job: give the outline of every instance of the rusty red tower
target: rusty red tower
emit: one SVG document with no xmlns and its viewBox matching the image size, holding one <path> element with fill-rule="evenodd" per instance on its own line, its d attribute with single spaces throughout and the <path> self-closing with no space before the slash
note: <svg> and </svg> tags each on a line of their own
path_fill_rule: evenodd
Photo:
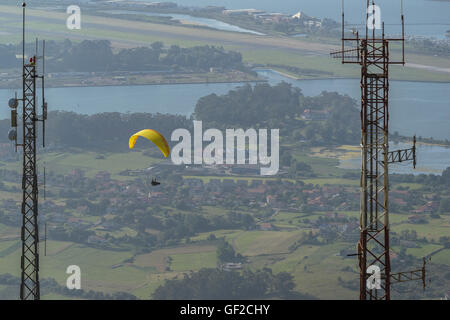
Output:
<svg viewBox="0 0 450 320">
<path fill-rule="evenodd" d="M 358 243 L 358 252 L 360 276 L 360 300 L 389 300 L 391 282 L 400 282 L 412 280 L 425 279 L 425 268 L 408 272 L 391 274 L 389 238 L 389 164 L 411 160 L 416 164 L 416 153 L 415 138 L 413 148 L 389 152 L 389 66 L 394 65 L 405 65 L 405 47 L 403 5 L 401 11 L 401 36 L 393 38 L 385 37 L 384 24 L 375 20 L 380 16 L 374 1 L 367 0 L 365 35 L 360 38 L 359 31 L 353 30 L 353 36 L 346 36 L 344 10 L 344 1 L 342 1 L 342 47 L 340 51 L 330 53 L 333 57 L 340 58 L 343 64 L 357 64 L 361 66 L 361 147 L 362 161 L 360 187 L 361 192 L 360 209 L 360 239 Z M 401 43 L 401 54 L 399 60 L 390 59 L 390 45 L 394 42 Z M 376 31 L 378 22 L 380 31 Z"/>
</svg>

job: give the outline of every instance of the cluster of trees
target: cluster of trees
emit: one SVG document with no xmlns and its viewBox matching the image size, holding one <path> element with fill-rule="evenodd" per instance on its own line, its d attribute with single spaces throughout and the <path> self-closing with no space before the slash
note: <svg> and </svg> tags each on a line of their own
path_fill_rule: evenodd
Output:
<svg viewBox="0 0 450 320">
<path fill-rule="evenodd" d="M 155 240 L 155 244 L 163 245 L 193 236 L 199 233 L 213 231 L 223 229 L 248 229 L 255 228 L 256 224 L 253 217 L 248 214 L 230 212 L 224 215 L 208 217 L 208 218 L 203 215 L 191 213 L 188 214 L 180 213 L 160 217 L 150 214 L 141 215 L 139 214 L 133 215 L 134 218 L 123 223 L 130 224 L 130 221 L 137 221 L 131 225 L 131 227 L 138 226 L 150 228 L 162 231 Z"/>
<path fill-rule="evenodd" d="M 248 84 L 231 91 L 224 95 L 220 96 L 213 94 L 200 98 L 195 107 L 195 118 L 206 122 L 217 127 L 229 125 L 234 125 L 240 127 L 246 127 L 273 122 L 277 124 L 284 121 L 299 115 L 302 111 L 300 100 L 303 96 L 299 88 L 294 88 L 288 83 L 283 82 L 275 86 L 265 83 L 257 84 L 254 86 Z"/>
<path fill-rule="evenodd" d="M 51 230 L 49 233 L 49 238 L 56 240 L 65 241 L 70 241 L 78 243 L 87 243 L 88 237 L 95 235 L 95 232 L 91 230 L 86 230 L 86 228 L 81 227 L 77 227 L 73 228 L 60 226 Z"/>
<path fill-rule="evenodd" d="M 189 275 L 185 274 L 183 279 L 178 279 L 166 280 L 165 284 L 157 288 L 152 297 L 158 300 L 212 300 L 262 299 L 271 297 L 292 298 L 292 297 L 313 298 L 302 295 L 294 295 L 293 291 L 295 284 L 293 280 L 293 276 L 286 272 L 282 272 L 277 274 L 273 274 L 271 269 L 266 268 L 262 270 L 252 271 L 246 270 L 241 273 L 221 271 L 217 269 L 211 269 L 205 268 Z"/>
<path fill-rule="evenodd" d="M 137 300 L 137 297 L 132 294 L 125 292 L 117 292 L 110 294 L 91 290 L 87 291 L 82 289 L 76 290 L 71 290 L 64 286 L 59 284 L 55 279 L 51 278 L 41 279 L 41 286 L 43 293 L 49 292 L 59 294 L 66 296 L 70 298 L 78 298 L 90 300 Z"/>
<path fill-rule="evenodd" d="M 440 203 L 439 212 L 443 214 L 446 213 L 450 213 L 450 198 L 445 198 L 440 201 Z"/>
<path fill-rule="evenodd" d="M 192 71 L 201 72 L 208 71 L 212 68 L 233 69 L 249 71 L 245 68 L 240 52 L 227 51 L 222 47 L 209 46 L 209 45 L 184 48 L 174 45 L 166 48 L 162 42 L 155 42 L 148 46 L 129 49 L 122 49 L 115 54 L 108 40 L 85 40 L 79 43 L 73 43 L 68 39 L 60 42 L 50 41 L 46 44 L 47 56 L 47 61 L 46 65 L 49 72 L 64 72 L 68 71 L 83 72 L 139 71 Z M 16 59 L 17 45 L 0 45 L 0 68 L 10 68 L 17 67 L 22 62 Z"/>
<path fill-rule="evenodd" d="M 92 202 L 84 198 L 80 197 L 81 198 L 70 199 L 70 198 L 66 200 L 66 206 L 70 209 L 75 209 L 81 206 L 86 206 L 90 215 L 98 216 L 102 216 L 107 213 L 106 212 L 107 209 L 110 204 L 110 203 L 109 199 L 101 199 L 98 203 L 94 202 Z M 65 197 L 61 195 L 63 199 Z"/>
<path fill-rule="evenodd" d="M 445 57 L 450 57 L 450 42 L 447 40 L 439 40 L 439 41 L 428 39 L 411 39 L 406 42 L 412 46 L 412 50 L 422 53 L 440 56 Z"/>
<path fill-rule="evenodd" d="M 160 132 L 169 139 L 172 131 L 178 128 L 183 128 L 190 129 L 194 123 L 184 116 L 178 115 L 161 114 L 139 113 L 128 114 L 114 113 L 102 113 L 89 116 L 64 111 L 49 112 L 49 120 L 46 125 L 46 141 L 48 145 L 53 145 L 69 147 L 80 148 L 87 150 L 108 151 L 124 151 L 128 149 L 127 138 L 143 128 L 152 128 Z M 0 143 L 8 142 L 7 138 L 7 134 L 10 129 L 10 120 L 0 120 Z M 140 147 L 136 145 L 136 150 Z"/>
<path fill-rule="evenodd" d="M 440 188 L 445 187 L 450 187 L 450 167 L 447 167 L 440 176 L 438 175 L 430 175 L 422 174 L 418 175 L 408 174 L 393 174 L 391 180 L 399 183 L 414 183 L 423 184 L 431 186 L 435 186 Z"/>
<path fill-rule="evenodd" d="M 355 100 L 346 95 L 341 95 L 335 92 L 322 92 L 319 96 L 307 97 L 303 96 L 301 89 L 295 88 L 290 84 L 282 82 L 274 86 L 266 83 L 253 85 L 246 85 L 234 90 L 229 91 L 228 94 L 220 96 L 213 94 L 203 97 L 197 103 L 194 114 L 195 118 L 206 122 L 210 125 L 216 127 L 233 126 L 247 128 L 245 127 L 280 128 L 280 134 L 284 137 L 290 137 L 297 141 L 304 139 L 315 145 L 344 144 L 358 143 L 360 134 L 360 120 Z M 325 121 L 305 121 L 300 118 L 306 109 L 330 111 Z"/>
<path fill-rule="evenodd" d="M 280 128 L 280 136 L 293 141 L 304 140 L 313 145 L 346 144 L 358 143 L 360 134 L 359 115 L 354 100 L 349 97 L 330 92 L 324 92 L 314 97 L 304 97 L 299 88 L 294 88 L 289 84 L 283 82 L 274 86 L 268 84 L 246 85 L 221 96 L 214 94 L 200 98 L 196 106 L 193 117 L 204 122 L 204 126 L 218 128 L 259 128 Z M 117 143 L 143 128 L 154 128 L 168 138 L 176 128 L 185 128 L 191 132 L 193 126 L 192 119 L 181 115 L 138 113 L 125 114 L 114 112 L 86 115 L 63 111 L 54 111 L 49 113 L 49 120 L 46 125 L 47 139 L 47 144 L 61 146 L 114 152 L 127 150 L 127 143 Z M 330 110 L 328 119 L 324 121 L 305 121 L 300 118 L 305 109 L 324 110 Z M 0 120 L 0 143 L 7 142 L 7 134 L 10 128 L 10 120 Z"/>
<path fill-rule="evenodd" d="M 135 300 L 138 298 L 131 294 L 124 292 L 116 292 L 112 294 L 108 294 L 101 292 L 96 292 L 91 290 L 87 291 L 82 289 L 78 290 L 71 290 L 64 286 L 59 284 L 55 279 L 51 278 L 40 279 L 41 291 L 42 295 L 49 293 L 54 293 L 59 294 L 65 296 L 69 298 L 75 298 L 93 300 Z M 20 285 L 20 280 L 19 278 L 7 273 L 8 274 L 0 274 L 0 284 L 8 286 L 12 286 L 17 287 Z"/>
<path fill-rule="evenodd" d="M 221 239 L 218 244 L 217 247 L 217 257 L 219 261 L 219 262 L 223 263 L 232 262 L 241 262 L 245 260 L 243 256 L 240 254 L 236 253 L 234 249 L 228 242 L 223 239 Z M 214 238 L 216 237 L 212 235 Z"/>
<path fill-rule="evenodd" d="M 313 171 L 312 167 L 308 164 L 304 162 L 299 161 L 293 157 L 289 149 L 285 147 L 280 147 L 280 165 L 283 167 L 290 167 L 288 172 L 290 177 L 294 178 L 307 177 L 314 177 L 317 175 Z"/>
</svg>

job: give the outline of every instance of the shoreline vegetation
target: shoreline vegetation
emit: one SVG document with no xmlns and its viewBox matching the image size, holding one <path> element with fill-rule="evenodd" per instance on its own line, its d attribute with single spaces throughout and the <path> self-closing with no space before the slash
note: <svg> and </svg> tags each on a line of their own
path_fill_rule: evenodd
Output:
<svg viewBox="0 0 450 320">
<path fill-rule="evenodd" d="M 167 85 L 212 84 L 229 83 L 227 84 L 252 83 L 267 83 L 268 80 L 242 72 L 232 72 L 223 74 L 213 73 L 177 74 L 151 75 L 153 74 L 139 75 L 126 74 L 118 76 L 114 74 L 106 75 L 95 75 L 89 78 L 83 77 L 63 77 L 56 79 L 47 79 L 46 86 L 48 88 L 90 87 L 127 86 Z M 356 77 L 352 77 L 316 76 L 308 76 L 298 77 L 288 71 L 283 71 L 276 67 L 272 68 L 258 67 L 252 70 L 261 71 L 265 70 L 270 71 L 287 78 L 300 81 L 307 80 L 329 80 L 334 79 L 338 80 L 355 79 L 360 79 Z M 9 81 L 5 84 L 0 80 L 0 90 L 16 89 L 20 87 L 19 81 Z M 392 81 L 407 82 L 444 83 L 450 83 L 450 82 L 436 81 L 402 80 L 393 79 Z"/>
<path fill-rule="evenodd" d="M 143 75 L 139 76 L 133 75 L 115 76 L 117 75 L 96 76 L 89 79 L 84 77 L 80 78 L 72 77 L 62 78 L 53 80 L 47 78 L 46 85 L 47 88 L 90 87 L 126 86 L 169 85 L 198 84 L 240 83 L 263 83 L 268 81 L 245 73 L 238 73 L 233 73 L 217 74 L 209 73 L 187 74 L 181 74 L 155 75 Z M 0 89 L 15 89 L 21 86 L 19 82 L 10 82 L 6 85 L 2 84 L 0 80 Z"/>
</svg>

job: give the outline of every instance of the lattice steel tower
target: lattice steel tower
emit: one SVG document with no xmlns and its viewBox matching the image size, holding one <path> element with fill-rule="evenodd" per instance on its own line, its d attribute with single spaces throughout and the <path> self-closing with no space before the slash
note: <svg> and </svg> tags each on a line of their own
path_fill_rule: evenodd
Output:
<svg viewBox="0 0 450 320">
<path fill-rule="evenodd" d="M 40 300 L 39 269 L 39 240 L 38 217 L 38 183 L 36 154 L 37 148 L 36 144 L 37 136 L 37 122 L 43 122 L 43 146 L 45 146 L 45 121 L 47 118 L 47 106 L 44 96 L 44 75 L 38 76 L 36 61 L 42 59 L 44 62 L 45 48 L 45 41 L 43 44 L 42 57 L 37 57 L 38 43 L 36 39 L 36 55 L 30 58 L 29 62 L 25 63 L 25 13 L 26 5 L 24 1 L 22 5 L 23 9 L 23 18 L 22 83 L 23 94 L 21 99 L 14 98 L 9 101 L 9 105 L 11 109 L 11 125 L 13 127 L 9 133 L 9 139 L 15 141 L 16 152 L 18 147 L 23 147 L 23 169 L 22 184 L 23 194 L 21 210 L 22 214 L 22 222 L 21 235 L 22 245 L 20 299 L 25 300 Z M 36 83 L 38 79 L 42 79 L 42 115 L 38 117 L 36 110 Z M 22 101 L 22 117 L 21 122 L 23 143 L 17 144 L 17 117 L 19 101 Z"/>
<path fill-rule="evenodd" d="M 377 36 L 375 19 L 377 14 L 374 0 L 371 5 L 367 0 L 367 11 L 365 29 L 365 36 L 360 38 L 358 30 L 353 32 L 354 37 L 345 37 L 344 0 L 342 4 L 342 46 L 341 51 L 330 53 L 335 57 L 341 59 L 343 64 L 359 64 L 361 68 L 361 141 L 362 163 L 360 187 L 361 191 L 360 226 L 360 239 L 358 243 L 358 252 L 360 275 L 360 300 L 390 300 L 390 283 L 421 279 L 425 284 L 425 265 L 421 270 L 391 274 L 389 238 L 389 164 L 411 160 L 416 164 L 416 154 L 415 137 L 413 148 L 389 152 L 389 65 L 405 65 L 404 44 L 404 24 L 403 7 L 401 16 L 402 32 L 401 38 L 385 38 L 384 21 L 381 25 L 382 34 Z M 396 61 L 390 59 L 390 46 L 391 42 L 400 42 L 402 47 L 401 58 Z M 369 17 L 369 12 L 372 12 L 373 20 Z M 377 282 L 376 273 L 380 276 Z"/>
</svg>

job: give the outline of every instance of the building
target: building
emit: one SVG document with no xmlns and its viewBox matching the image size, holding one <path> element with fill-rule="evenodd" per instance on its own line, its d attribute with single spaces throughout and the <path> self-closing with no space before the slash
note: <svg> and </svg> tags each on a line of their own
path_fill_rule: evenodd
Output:
<svg viewBox="0 0 450 320">
<path fill-rule="evenodd" d="M 88 237 L 88 243 L 91 244 L 97 245 L 105 243 L 106 241 L 105 239 L 98 236 L 92 235 Z"/>
<path fill-rule="evenodd" d="M 256 18 L 266 23 L 279 23 L 285 21 L 289 21 L 290 17 L 290 16 L 280 13 L 263 13 L 265 14 L 260 14 L 256 15 Z"/>
<path fill-rule="evenodd" d="M 271 223 L 262 223 L 259 225 L 260 229 L 261 230 L 265 231 L 269 231 L 273 230 L 273 227 Z"/>
<path fill-rule="evenodd" d="M 238 270 L 242 269 L 242 263 L 224 263 L 222 266 L 222 270 L 227 271 Z"/>
<path fill-rule="evenodd" d="M 245 187 L 248 187 L 248 180 L 239 179 L 239 181 L 238 179 L 236 183 L 237 185 L 238 186 L 243 187 L 247 188 Z"/>
<path fill-rule="evenodd" d="M 234 10 L 228 9 L 221 12 L 225 15 L 253 15 L 262 14 L 266 13 L 262 10 L 254 9 L 232 9 Z"/>
<path fill-rule="evenodd" d="M 187 178 L 183 179 L 183 185 L 185 185 L 191 188 L 202 188 L 203 186 L 203 181 L 201 179 L 193 178 Z"/>
<path fill-rule="evenodd" d="M 101 171 L 97 173 L 95 177 L 98 180 L 104 182 L 110 181 L 110 173 L 106 171 Z"/>
<path fill-rule="evenodd" d="M 295 19 L 301 19 L 302 17 L 302 13 L 300 10 L 299 12 L 293 15 L 292 18 Z"/>
<path fill-rule="evenodd" d="M 178 7 L 176 3 L 170 2 L 154 2 L 150 3 L 147 3 L 145 4 L 147 7 L 161 9 L 171 9 L 176 8 Z"/>
<path fill-rule="evenodd" d="M 427 223 L 427 222 L 426 218 L 419 215 L 413 215 L 408 217 L 408 222 L 411 223 L 416 224 L 420 224 Z"/>
<path fill-rule="evenodd" d="M 322 25 L 322 22 L 321 21 L 313 20 L 308 20 L 303 22 L 304 26 L 315 27 L 319 27 L 319 29 Z"/>
</svg>

